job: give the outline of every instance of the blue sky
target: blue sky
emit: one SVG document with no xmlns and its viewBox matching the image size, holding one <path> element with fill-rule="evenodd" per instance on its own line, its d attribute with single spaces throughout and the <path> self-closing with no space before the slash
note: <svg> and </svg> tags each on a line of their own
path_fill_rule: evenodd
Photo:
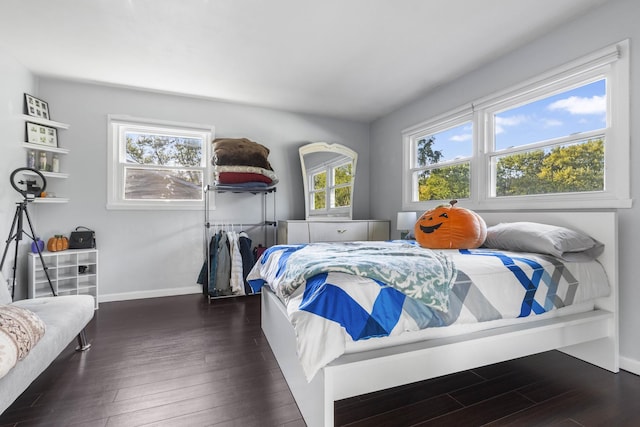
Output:
<svg viewBox="0 0 640 427">
<path fill-rule="evenodd" d="M 526 105 L 502 112 L 496 115 L 496 145 L 498 150 L 569 135 L 574 133 L 600 129 L 606 127 L 606 95 L 605 80 L 601 80 Z M 436 134 L 436 142 L 433 149 L 443 151 L 443 161 L 451 160 L 459 156 L 469 157 L 472 152 L 472 138 L 471 123 Z"/>
</svg>

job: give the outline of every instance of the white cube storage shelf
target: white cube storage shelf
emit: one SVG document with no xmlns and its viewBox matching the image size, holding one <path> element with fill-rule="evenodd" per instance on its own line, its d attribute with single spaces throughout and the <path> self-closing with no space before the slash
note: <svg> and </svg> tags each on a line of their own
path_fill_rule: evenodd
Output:
<svg viewBox="0 0 640 427">
<path fill-rule="evenodd" d="M 53 252 L 46 251 L 42 254 L 53 288 L 57 295 L 80 295 L 84 294 L 93 296 L 95 301 L 95 308 L 98 309 L 98 249 L 79 249 Z M 28 298 L 35 298 L 52 296 L 51 289 L 41 262 L 37 253 L 29 253 L 28 262 Z"/>
</svg>

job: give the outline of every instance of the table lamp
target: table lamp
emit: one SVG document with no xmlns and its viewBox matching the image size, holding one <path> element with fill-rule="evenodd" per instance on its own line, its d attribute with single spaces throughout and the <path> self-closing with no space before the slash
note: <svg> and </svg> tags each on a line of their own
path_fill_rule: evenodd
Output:
<svg viewBox="0 0 640 427">
<path fill-rule="evenodd" d="M 416 212 L 397 212 L 397 230 L 401 232 L 401 239 L 406 239 L 407 237 L 414 228 L 415 223 L 417 219 L 417 215 Z"/>
</svg>

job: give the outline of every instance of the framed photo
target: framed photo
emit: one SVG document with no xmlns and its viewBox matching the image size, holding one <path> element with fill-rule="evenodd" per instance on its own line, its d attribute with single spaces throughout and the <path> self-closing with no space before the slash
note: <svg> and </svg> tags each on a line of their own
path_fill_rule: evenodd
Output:
<svg viewBox="0 0 640 427">
<path fill-rule="evenodd" d="M 30 116 L 37 117 L 45 119 L 50 120 L 50 114 L 49 110 L 48 103 L 42 100 L 25 93 L 25 108 L 26 114 Z"/>
<path fill-rule="evenodd" d="M 51 147 L 58 147 L 57 134 L 56 128 L 45 126 L 35 123 L 30 122 L 26 122 L 26 128 L 27 142 L 30 143 L 48 146 Z"/>
</svg>

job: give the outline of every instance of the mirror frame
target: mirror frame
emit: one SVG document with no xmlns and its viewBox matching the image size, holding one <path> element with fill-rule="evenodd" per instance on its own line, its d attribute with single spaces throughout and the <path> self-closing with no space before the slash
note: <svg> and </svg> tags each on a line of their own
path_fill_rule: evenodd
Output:
<svg viewBox="0 0 640 427">
<path fill-rule="evenodd" d="M 353 199 L 355 184 L 356 169 L 358 154 L 353 150 L 341 144 L 335 143 L 319 142 L 315 142 L 304 145 L 299 148 L 299 152 L 303 182 L 305 202 L 305 218 L 307 221 L 318 220 L 329 220 L 333 219 L 338 220 L 352 219 L 353 211 Z M 348 214 L 334 215 L 310 215 L 309 180 L 304 159 L 304 155 L 321 152 L 333 153 L 342 155 L 352 160 L 352 175 L 349 210 Z"/>
</svg>

